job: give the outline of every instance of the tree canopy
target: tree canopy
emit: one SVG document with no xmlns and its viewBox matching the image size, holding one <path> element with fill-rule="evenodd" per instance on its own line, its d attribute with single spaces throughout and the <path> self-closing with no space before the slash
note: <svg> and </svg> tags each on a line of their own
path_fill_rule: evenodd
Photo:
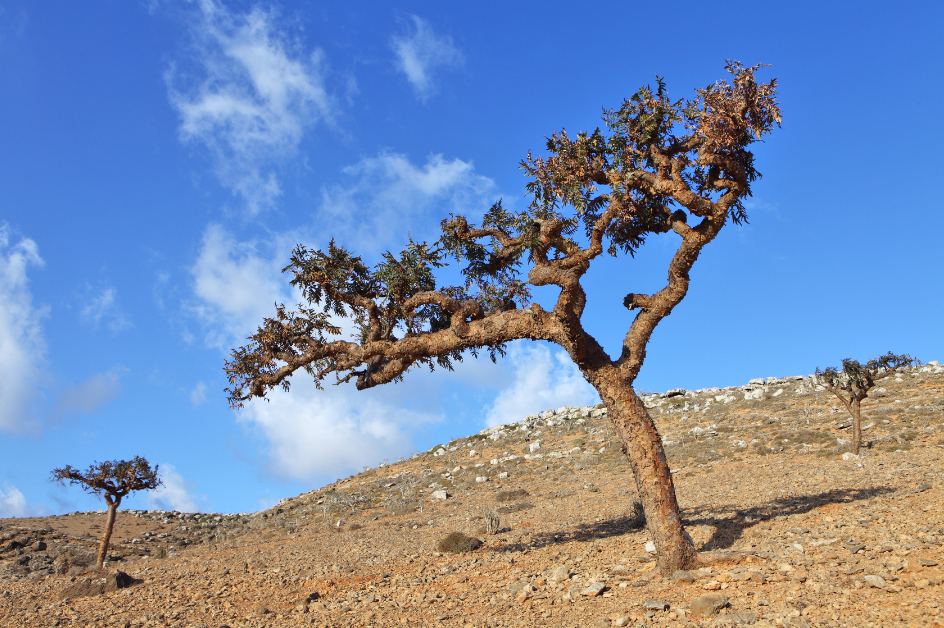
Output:
<svg viewBox="0 0 944 628">
<path fill-rule="evenodd" d="M 854 396 L 866 397 L 869 390 L 875 386 L 876 381 L 884 378 L 901 368 L 910 366 L 918 361 L 907 354 L 898 355 L 889 353 L 870 360 L 863 365 L 859 361 L 850 359 L 843 359 L 841 370 L 831 366 L 821 370 L 817 368 L 815 373 L 818 381 L 831 390 L 844 391 Z"/>
<path fill-rule="evenodd" d="M 531 204 L 521 212 L 507 211 L 499 200 L 476 227 L 463 216 L 449 216 L 441 222 L 442 236 L 434 243 L 412 241 L 397 255 L 387 252 L 374 268 L 333 240 L 324 251 L 297 245 L 285 270 L 304 299 L 294 311 L 276 303 L 275 312 L 226 363 L 229 403 L 237 408 L 253 396 L 263 397 L 276 385 L 289 389 L 289 376 L 303 368 L 319 385 L 332 374 L 336 383 L 354 381 L 360 390 L 400 379 L 411 367 L 448 368 L 466 352 L 476 355 L 484 349 L 493 360 L 515 339 L 544 339 L 563 346 L 582 369 L 610 361 L 580 323 L 587 297 L 579 282 L 593 259 L 604 253 L 633 255 L 651 234 L 674 232 L 683 239 L 669 269 L 669 285 L 654 294 L 626 294 L 622 301 L 629 310 L 639 310 L 623 344 L 622 353 L 613 363 L 630 383 L 638 373 L 652 329 L 685 296 L 689 270 L 702 249 L 729 219 L 738 224 L 747 220 L 744 199 L 759 176 L 750 147 L 781 122 L 775 79 L 765 84 L 754 80 L 760 65 L 748 67 L 731 60 L 725 65 L 732 78 L 696 90 L 692 100 L 670 100 L 665 82 L 657 76 L 656 88 L 643 87 L 615 110 L 604 110 L 604 128 L 571 136 L 560 130 L 546 140 L 546 156 L 529 155 L 520 163 L 527 176 Z M 557 285 L 561 291 L 551 313 L 531 302 L 531 287 Z M 437 285 L 435 272 L 452 258 L 458 262 L 464 280 L 461 285 Z M 339 319 L 351 318 L 356 331 L 351 339 L 343 338 Z"/>
<path fill-rule="evenodd" d="M 122 498 L 132 492 L 155 489 L 162 484 L 158 474 L 159 465 L 154 465 L 153 469 L 145 458 L 137 456 L 131 461 L 120 460 L 92 463 L 87 470 L 83 472 L 69 465 L 52 470 L 52 480 L 61 483 L 80 484 L 85 491 L 94 494 Z"/>
</svg>

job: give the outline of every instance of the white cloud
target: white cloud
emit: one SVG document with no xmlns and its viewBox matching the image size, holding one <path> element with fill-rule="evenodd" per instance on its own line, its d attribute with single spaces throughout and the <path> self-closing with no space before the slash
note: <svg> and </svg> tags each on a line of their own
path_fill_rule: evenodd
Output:
<svg viewBox="0 0 944 628">
<path fill-rule="evenodd" d="M 407 232 L 413 227 L 413 237 L 423 239 L 414 229 L 435 225 L 450 212 L 464 214 L 474 221 L 498 199 L 497 187 L 491 178 L 477 174 L 472 163 L 455 158 L 448 160 L 441 155 L 430 155 L 422 166 L 414 165 L 405 155 L 381 151 L 376 157 L 366 157 L 342 171 L 352 180 L 346 185 L 337 185 L 322 190 L 319 220 L 323 230 L 346 239 L 357 240 L 359 252 L 378 251 L 381 247 L 400 246 L 406 243 Z"/>
<path fill-rule="evenodd" d="M 335 103 L 324 87 L 325 64 L 321 50 L 303 51 L 300 45 L 278 28 L 276 10 L 256 6 L 246 14 L 232 11 L 216 0 L 196 0 L 197 12 L 193 30 L 200 77 L 196 78 L 171 67 L 166 76 L 170 100 L 181 119 L 179 133 L 182 140 L 208 148 L 221 183 L 244 199 L 251 215 L 270 207 L 282 191 L 275 167 L 295 155 L 306 129 L 319 121 L 332 121 Z"/>
<path fill-rule="evenodd" d="M 194 388 L 190 393 L 191 401 L 193 405 L 200 405 L 206 401 L 206 387 L 205 382 L 199 381 Z"/>
<path fill-rule="evenodd" d="M 29 238 L 22 238 L 15 244 L 11 245 L 12 234 L 8 224 L 0 224 L 0 430 L 14 432 L 25 431 L 36 427 L 37 416 L 33 403 L 37 399 L 39 381 L 43 375 L 41 368 L 46 349 L 40 322 L 48 314 L 48 307 L 34 307 L 28 284 L 27 270 L 31 266 L 43 267 L 44 261 L 39 257 L 37 244 Z"/>
<path fill-rule="evenodd" d="M 26 499 L 22 493 L 14 486 L 4 482 L 4 488 L 0 490 L 0 518 L 23 517 L 38 517 L 51 515 L 52 513 L 49 509 L 42 505 L 34 505 L 27 503 Z"/>
<path fill-rule="evenodd" d="M 159 488 L 146 492 L 146 498 L 151 508 L 169 511 L 176 510 L 180 512 L 198 512 L 197 500 L 191 493 L 194 485 L 183 478 L 173 465 L 167 464 L 159 464 L 159 476 L 163 484 Z"/>
<path fill-rule="evenodd" d="M 585 381 L 579 370 L 563 350 L 551 349 L 544 345 L 519 342 L 510 347 L 507 358 L 514 372 L 514 379 L 510 386 L 499 393 L 492 404 L 486 408 L 486 425 L 491 426 L 517 421 L 528 415 L 548 409 L 555 409 L 564 405 L 586 405 L 599 403 L 599 397 L 591 385 Z"/>
<path fill-rule="evenodd" d="M 80 319 L 85 323 L 97 328 L 103 324 L 114 333 L 134 326 L 117 304 L 115 287 L 104 288 L 97 292 L 93 291 L 92 286 L 86 285 L 85 292 L 85 304 L 80 311 Z"/>
<path fill-rule="evenodd" d="M 273 473 L 281 477 L 303 480 L 313 479 L 320 475 L 329 474 L 339 477 L 367 466 L 373 466 L 385 459 L 392 459 L 413 453 L 411 434 L 420 425 L 441 420 L 437 415 L 415 411 L 384 400 L 382 390 L 358 391 L 351 385 L 328 386 L 322 391 L 317 390 L 311 378 L 301 372 L 292 381 L 291 391 L 274 390 L 268 394 L 269 401 L 254 399 L 237 415 L 239 419 L 261 429 L 268 441 L 268 464 Z"/>
<path fill-rule="evenodd" d="M 235 343 L 240 343 L 260 325 L 265 317 L 274 315 L 274 302 L 294 305 L 287 280 L 280 271 L 288 261 L 290 249 L 287 238 L 276 238 L 274 243 L 238 242 L 219 225 L 210 225 L 206 230 L 198 257 L 191 270 L 194 281 L 194 293 L 199 301 L 190 307 L 206 330 L 205 341 L 207 345 L 229 350 Z M 268 248 L 268 255 L 259 252 Z"/>
<path fill-rule="evenodd" d="M 122 386 L 119 378 L 128 371 L 124 368 L 118 367 L 103 373 L 96 373 L 80 384 L 66 389 L 59 395 L 53 415 L 57 417 L 74 412 L 79 412 L 90 414 L 116 397 L 121 392 Z"/>
<path fill-rule="evenodd" d="M 446 68 L 462 63 L 462 53 L 454 46 L 451 38 L 438 36 L 427 22 L 418 16 L 411 15 L 412 28 L 407 24 L 408 33 L 404 36 L 394 36 L 390 42 L 397 59 L 397 69 L 405 74 L 413 88 L 418 99 L 425 101 L 436 92 L 432 74 L 438 68 Z"/>
<path fill-rule="evenodd" d="M 387 247 L 397 250 L 404 245 L 412 225 L 414 239 L 436 235 L 421 232 L 434 224 L 429 217 L 444 218 L 448 212 L 463 213 L 475 221 L 498 197 L 494 180 L 475 173 L 473 164 L 457 159 L 448 160 L 439 155 L 431 155 L 422 166 L 414 165 L 404 154 L 380 153 L 343 170 L 351 180 L 348 185 L 324 189 L 316 223 L 306 232 L 290 232 L 272 235 L 266 240 L 239 241 L 220 225 L 212 224 L 207 227 L 195 262 L 191 269 L 195 299 L 188 307 L 205 329 L 204 341 L 207 345 L 227 350 L 255 331 L 265 317 L 273 315 L 275 302 L 293 307 L 298 297 L 288 284 L 290 278 L 282 272 L 296 243 L 303 241 L 314 247 L 324 247 L 330 237 L 337 237 L 341 245 L 356 245 L 355 252 L 370 260 Z"/>
</svg>

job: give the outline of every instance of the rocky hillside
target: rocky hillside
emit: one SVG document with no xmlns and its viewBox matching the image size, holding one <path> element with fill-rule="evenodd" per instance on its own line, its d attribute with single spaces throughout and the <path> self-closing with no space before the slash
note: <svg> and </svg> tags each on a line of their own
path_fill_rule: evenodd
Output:
<svg viewBox="0 0 944 628">
<path fill-rule="evenodd" d="M 847 452 L 850 421 L 838 402 L 807 377 L 759 378 L 744 386 L 645 395 L 645 400 L 663 435 L 687 525 L 705 565 L 694 572 L 660 575 L 647 548 L 648 534 L 634 505 L 635 488 L 603 407 L 561 408 L 536 414 L 291 498 L 264 512 L 235 515 L 120 511 L 108 565 L 131 578 L 86 573 L 105 514 L 83 513 L 38 519 L 0 520 L 0 626 L 402 626 L 636 626 L 640 625 L 877 626 L 942 624 L 944 521 L 944 369 L 934 362 L 888 379 L 863 404 L 864 439 L 871 445 L 858 458 Z M 454 531 L 472 537 L 464 545 L 458 537 L 442 543 Z"/>
</svg>

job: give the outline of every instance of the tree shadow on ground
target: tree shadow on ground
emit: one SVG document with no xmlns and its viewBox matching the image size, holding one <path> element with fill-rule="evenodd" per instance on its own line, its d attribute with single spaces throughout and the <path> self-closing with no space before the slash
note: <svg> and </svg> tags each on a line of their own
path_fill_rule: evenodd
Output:
<svg viewBox="0 0 944 628">
<path fill-rule="evenodd" d="M 887 486 L 862 489 L 835 489 L 815 494 L 782 498 L 760 505 L 747 508 L 725 505 L 716 507 L 683 509 L 683 522 L 686 526 L 709 525 L 715 528 L 711 538 L 703 545 L 702 550 L 717 550 L 729 548 L 742 536 L 745 530 L 781 516 L 787 517 L 807 513 L 826 504 L 847 503 L 870 499 L 895 491 Z M 517 552 L 571 542 L 582 542 L 613 537 L 636 532 L 646 528 L 639 526 L 635 517 L 624 516 L 591 524 L 578 525 L 574 530 L 554 532 L 535 532 L 531 542 L 504 543 L 492 549 L 497 552 Z"/>
<path fill-rule="evenodd" d="M 847 503 L 866 500 L 896 491 L 885 486 L 860 489 L 834 489 L 810 495 L 787 497 L 749 508 L 738 508 L 733 506 L 699 509 L 700 515 L 697 519 L 683 514 L 683 523 L 687 526 L 701 525 L 706 524 L 714 527 L 715 531 L 701 549 L 708 550 L 717 550 L 730 548 L 743 534 L 746 529 L 779 517 L 786 517 L 807 513 L 817 508 L 828 504 Z"/>
</svg>

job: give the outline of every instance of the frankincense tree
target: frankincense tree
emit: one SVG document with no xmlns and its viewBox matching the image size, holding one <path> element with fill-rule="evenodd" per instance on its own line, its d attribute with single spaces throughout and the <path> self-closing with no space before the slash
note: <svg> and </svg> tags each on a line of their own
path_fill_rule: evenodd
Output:
<svg viewBox="0 0 944 628">
<path fill-rule="evenodd" d="M 746 221 L 744 201 L 758 175 L 750 147 L 781 122 L 775 80 L 761 84 L 754 78 L 760 66 L 747 67 L 728 61 L 730 78 L 696 90 L 693 100 L 671 100 L 661 78 L 654 89 L 644 86 L 615 110 L 604 110 L 605 129 L 571 136 L 561 130 L 546 140 L 547 156 L 528 155 L 520 164 L 528 176 L 529 207 L 512 213 L 496 202 L 477 227 L 461 215 L 442 220 L 442 237 L 434 244 L 412 242 L 399 256 L 387 253 L 373 269 L 332 240 L 326 251 L 297 246 L 286 269 L 304 300 L 294 312 L 279 304 L 245 346 L 234 350 L 225 367 L 231 386 L 227 391 L 232 407 L 239 407 L 253 397 L 263 397 L 276 386 L 289 390 L 289 377 L 302 368 L 319 384 L 332 374 L 337 384 L 353 381 L 359 390 L 400 380 L 412 367 L 448 368 L 466 352 L 502 355 L 508 343 L 519 339 L 544 340 L 561 346 L 600 395 L 630 462 L 663 574 L 697 564 L 696 552 L 684 532 L 673 483 L 657 428 L 633 388 L 654 329 L 687 295 L 690 271 L 701 251 L 729 223 Z M 652 294 L 632 293 L 620 296 L 626 309 L 636 312 L 616 357 L 609 356 L 581 322 L 588 296 L 581 283 L 592 262 L 603 253 L 632 256 L 650 235 L 672 232 L 678 239 L 665 286 Z M 463 285 L 436 286 L 435 270 L 455 258 L 465 279 Z M 550 312 L 529 300 L 534 286 L 556 286 L 560 292 Z M 351 316 L 358 332 L 350 339 L 343 338 L 336 320 Z"/>
<path fill-rule="evenodd" d="M 86 492 L 103 495 L 108 507 L 105 531 L 100 542 L 96 560 L 96 569 L 102 569 L 107 553 L 117 511 L 123 497 L 134 491 L 155 489 L 162 484 L 158 476 L 158 464 L 152 470 L 150 464 L 144 457 L 136 456 L 132 461 L 118 460 L 91 464 L 87 470 L 83 472 L 68 465 L 52 471 L 52 480 L 61 483 L 80 484 Z"/>
<path fill-rule="evenodd" d="M 817 381 L 840 400 L 852 418 L 853 435 L 851 449 L 858 456 L 861 445 L 861 401 L 868 397 L 868 392 L 881 380 L 895 373 L 900 369 L 914 364 L 917 360 L 906 354 L 898 355 L 890 353 L 870 360 L 863 365 L 855 360 L 843 359 L 841 370 L 831 367 L 821 370 L 817 368 L 815 373 Z"/>
</svg>

